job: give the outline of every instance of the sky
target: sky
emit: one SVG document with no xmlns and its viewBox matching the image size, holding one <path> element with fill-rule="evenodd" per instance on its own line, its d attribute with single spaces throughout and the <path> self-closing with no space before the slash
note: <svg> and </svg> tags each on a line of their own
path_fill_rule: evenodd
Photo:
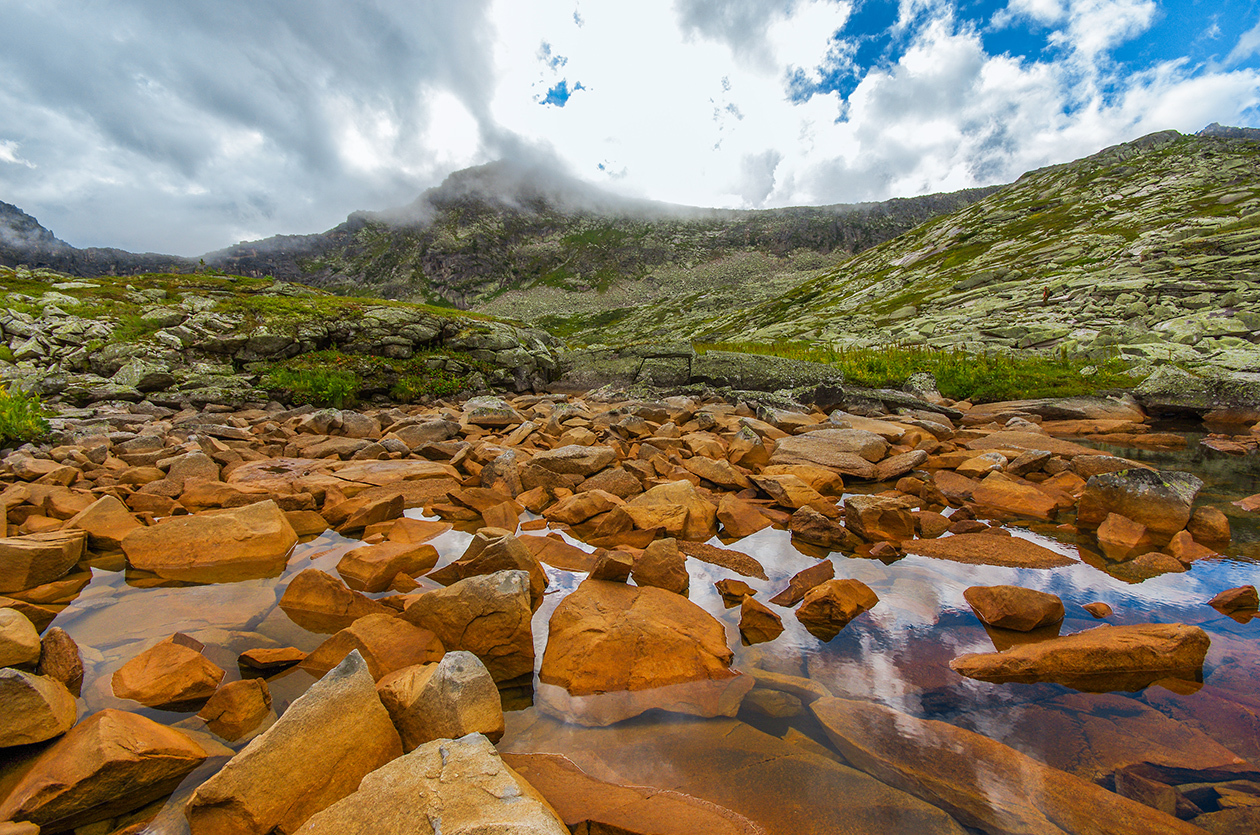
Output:
<svg viewBox="0 0 1260 835">
<path fill-rule="evenodd" d="M 454 170 L 503 158 L 534 162 L 626 195 L 689 205 L 752 208 L 872 201 L 1012 181 L 1026 170 L 1077 158 L 1157 130 L 1197 131 L 1210 123 L 1260 126 L 1260 4 L 1246 0 L 550 0 L 0 0 L 0 200 L 18 205 L 74 246 L 106 246 L 193 256 L 245 240 L 326 230 L 356 210 L 380 210 L 408 203 Z"/>
</svg>

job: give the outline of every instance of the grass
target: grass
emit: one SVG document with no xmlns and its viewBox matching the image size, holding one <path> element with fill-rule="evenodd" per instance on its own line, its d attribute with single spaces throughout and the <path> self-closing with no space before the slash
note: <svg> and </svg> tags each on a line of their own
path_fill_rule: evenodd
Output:
<svg viewBox="0 0 1260 835">
<path fill-rule="evenodd" d="M 21 444 L 37 440 L 49 431 L 49 425 L 45 417 L 46 411 L 38 396 L 16 389 L 0 386 L 0 446 L 7 447 Z"/>
<path fill-rule="evenodd" d="M 858 385 L 876 388 L 899 388 L 911 374 L 922 372 L 933 374 L 942 395 L 952 399 L 985 402 L 1046 397 L 1063 397 L 1090 394 L 1104 390 L 1134 386 L 1137 382 L 1119 359 L 1092 361 L 1060 355 L 1000 352 L 976 354 L 961 351 L 892 346 L 875 349 L 848 348 L 837 350 L 803 342 L 787 342 L 770 345 L 725 342 L 694 344 L 697 351 L 718 350 L 765 355 L 827 364 L 839 369 L 848 381 Z"/>
<path fill-rule="evenodd" d="M 119 316 L 118 323 L 111 333 L 110 340 L 115 343 L 140 341 L 153 335 L 161 327 L 159 322 L 134 313 L 125 313 Z"/>
<path fill-rule="evenodd" d="M 489 365 L 460 352 L 436 351 L 419 354 L 407 359 L 401 359 L 345 353 L 333 349 L 310 353 L 274 364 L 262 374 L 261 386 L 274 396 L 291 403 L 343 408 L 376 394 L 387 394 L 395 402 L 409 403 L 428 397 L 449 397 L 471 386 L 475 374 L 485 375 L 491 371 Z"/>
</svg>

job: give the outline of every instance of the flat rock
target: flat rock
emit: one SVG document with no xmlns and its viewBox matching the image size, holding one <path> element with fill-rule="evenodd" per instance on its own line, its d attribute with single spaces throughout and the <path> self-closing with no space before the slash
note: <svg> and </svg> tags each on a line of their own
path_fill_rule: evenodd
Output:
<svg viewBox="0 0 1260 835">
<path fill-rule="evenodd" d="M 722 624 L 698 606 L 678 595 L 652 587 L 642 588 L 596 580 L 586 580 L 559 605 L 551 618 L 547 647 L 540 670 L 536 700 L 544 711 L 583 725 L 605 725 L 638 715 L 652 708 L 704 716 L 733 715 L 753 680 L 730 669 L 732 657 Z"/>
<path fill-rule="evenodd" d="M 490 741 L 478 733 L 453 740 L 441 739 L 430 742 L 366 775 L 356 791 L 310 819 L 299 831 L 299 835 L 408 835 L 426 833 L 453 835 L 566 835 L 569 831 L 535 789 L 503 763 Z"/>
<path fill-rule="evenodd" d="M 943 722 L 917 718 L 874 703 L 826 697 L 811 704 L 811 709 L 845 760 L 888 785 L 905 790 L 951 814 L 960 823 L 986 832 L 1061 835 L 1088 833 L 1115 835 L 1188 835 L 1201 831 L 1192 825 L 1039 762 L 999 742 Z"/>
<path fill-rule="evenodd" d="M 358 653 L 354 652 L 293 702 L 274 725 L 253 740 L 214 775 L 196 789 L 185 808 L 191 835 L 266 835 L 272 831 L 293 832 L 315 814 L 355 791 L 364 777 L 402 754 L 400 739 L 385 709 L 380 703 L 366 663 Z"/>
<path fill-rule="evenodd" d="M 185 734 L 139 715 L 107 708 L 87 718 L 45 751 L 0 806 L 0 819 L 24 820 L 38 824 L 45 832 L 62 832 L 137 809 L 172 792 L 182 780 L 208 757 L 205 750 Z"/>
<path fill-rule="evenodd" d="M 404 620 L 435 633 L 447 650 L 465 650 L 474 654 L 483 662 L 496 682 L 505 682 L 532 675 L 534 668 L 534 647 L 528 573 L 517 570 L 478 576 L 459 581 L 446 588 L 425 592 L 408 599 L 403 615 Z"/>
<path fill-rule="evenodd" d="M 87 532 L 89 545 L 92 549 L 100 551 L 120 551 L 123 537 L 142 526 L 124 504 L 115 497 L 106 495 L 100 498 L 90 506 L 69 519 L 65 525 L 65 529 L 79 529 Z"/>
<path fill-rule="evenodd" d="M 87 533 L 78 531 L 54 531 L 23 536 L 0 538 L 0 593 L 20 591 L 53 582 L 64 576 L 82 559 L 86 551 Z"/>
<path fill-rule="evenodd" d="M 284 514 L 273 500 L 235 509 L 204 515 L 165 518 L 152 526 L 135 529 L 123 539 L 122 548 L 131 567 L 154 572 L 163 578 L 191 582 L 227 582 L 252 578 L 279 576 L 287 563 L 287 556 L 299 539 Z"/>
<path fill-rule="evenodd" d="M 877 478 L 878 470 L 874 461 L 880 461 L 887 449 L 887 443 L 876 435 L 859 430 L 825 429 L 780 439 L 770 459 L 770 464 L 811 464 L 824 467 L 844 475 L 870 480 Z"/>
<path fill-rule="evenodd" d="M 916 540 L 904 543 L 904 550 L 909 553 L 968 564 L 980 564 L 1011 567 L 1048 569 L 1076 564 L 1075 560 L 1019 537 L 1011 537 L 982 533 L 956 535 L 930 540 Z"/>
<path fill-rule="evenodd" d="M 1061 621 L 1065 613 L 1063 603 L 1057 595 L 1009 585 L 992 586 L 974 586 L 964 590 L 964 597 L 981 622 L 994 627 L 1026 632 Z"/>
<path fill-rule="evenodd" d="M 616 461 L 618 455 L 611 447 L 596 446 L 566 445 L 553 450 L 546 450 L 538 453 L 531 459 L 531 463 L 557 474 L 588 477 L 602 470 Z"/>
<path fill-rule="evenodd" d="M 1039 433 L 1007 430 L 995 432 L 980 438 L 969 441 L 965 444 L 968 449 L 977 450 L 1042 450 L 1066 458 L 1099 455 L 1099 450 Z"/>
<path fill-rule="evenodd" d="M 61 682 L 46 676 L 40 676 L 10 668 L 2 668 L 0 672 L 0 703 L 5 707 L 0 713 L 0 749 L 44 741 L 64 733 L 74 725 L 77 715 L 75 699 Z"/>
<path fill-rule="evenodd" d="M 455 649 L 446 653 L 438 663 L 408 667 L 385 676 L 378 684 L 378 693 L 401 736 L 404 751 L 410 751 L 427 742 L 437 739 L 457 739 L 471 733 L 483 734 L 494 743 L 504 734 L 504 719 L 499 691 L 487 668 L 474 654 Z"/>
<path fill-rule="evenodd" d="M 745 576 L 767 579 L 764 567 L 753 557 L 741 551 L 700 542 L 691 542 L 683 540 L 677 542 L 678 550 L 688 557 L 710 564 L 725 568 Z"/>
<path fill-rule="evenodd" d="M 1101 626 L 1070 635 L 1013 647 L 1005 652 L 962 655 L 950 662 L 950 668 L 967 677 L 997 683 L 1050 681 L 1084 691 L 1138 690 L 1161 678 L 1182 678 L 1192 681 L 1199 677 L 1210 640 L 1201 628 L 1181 624 L 1140 624 L 1124 626 Z"/>
</svg>

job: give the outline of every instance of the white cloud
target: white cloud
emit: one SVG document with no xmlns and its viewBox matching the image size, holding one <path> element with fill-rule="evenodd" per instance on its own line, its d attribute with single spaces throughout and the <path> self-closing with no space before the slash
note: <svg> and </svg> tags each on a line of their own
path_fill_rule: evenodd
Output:
<svg viewBox="0 0 1260 835">
<path fill-rule="evenodd" d="M 1256 55 L 1260 54 L 1260 22 L 1256 26 L 1241 35 L 1238 41 L 1225 60 L 1224 64 L 1228 67 L 1235 66 Z"/>
<path fill-rule="evenodd" d="M 16 141 L 5 141 L 0 141 L 0 162 L 24 166 L 28 168 L 36 168 L 35 164 L 17 154 L 20 146 Z"/>
</svg>

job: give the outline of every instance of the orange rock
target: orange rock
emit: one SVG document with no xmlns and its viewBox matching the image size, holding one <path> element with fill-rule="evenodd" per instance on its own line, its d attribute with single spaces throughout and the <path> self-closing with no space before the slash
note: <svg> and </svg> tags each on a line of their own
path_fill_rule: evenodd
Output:
<svg viewBox="0 0 1260 835">
<path fill-rule="evenodd" d="M 960 506 L 971 498 L 979 482 L 972 479 L 961 476 L 951 470 L 938 470 L 933 476 L 933 483 L 951 505 Z"/>
<path fill-rule="evenodd" d="M 372 545 L 365 545 L 348 551 L 337 564 L 337 571 L 350 589 L 373 593 L 385 591 L 399 572 L 414 578 L 434 568 L 440 556 L 432 545 L 390 541 Z"/>
<path fill-rule="evenodd" d="M 1020 516 L 1044 520 L 1052 520 L 1058 512 L 1058 501 L 1032 484 L 1018 480 L 996 471 L 985 477 L 972 492 L 972 501 L 982 507 Z"/>
<path fill-rule="evenodd" d="M 552 505 L 543 511 L 543 516 L 550 521 L 571 525 L 577 525 L 593 517 L 611 510 L 626 503 L 621 498 L 601 490 L 596 489 L 575 494 Z"/>
<path fill-rule="evenodd" d="M 856 495 L 846 498 L 844 508 L 845 527 L 854 534 L 869 542 L 889 540 L 908 540 L 914 537 L 914 519 L 900 500 L 883 496 L 868 496 Z"/>
<path fill-rule="evenodd" d="M 755 596 L 756 590 L 743 581 L 728 578 L 717 581 L 714 586 L 722 597 L 726 608 L 740 605 L 745 597 Z"/>
<path fill-rule="evenodd" d="M 25 536 L 0 538 L 0 593 L 20 591 L 53 582 L 66 575 L 86 553 L 87 533 L 76 531 L 56 531 Z"/>
<path fill-rule="evenodd" d="M 164 578 L 192 582 L 226 582 L 252 578 L 278 576 L 285 567 L 289 553 L 299 538 L 275 502 L 267 501 L 241 508 L 204 515 L 166 518 L 154 525 L 133 530 L 121 542 L 130 567 L 153 572 Z"/>
<path fill-rule="evenodd" d="M 684 596 L 688 593 L 689 577 L 685 566 L 686 559 L 679 551 L 677 541 L 671 538 L 654 541 L 634 562 L 631 577 L 639 587 L 650 586 L 663 589 Z"/>
<path fill-rule="evenodd" d="M 923 538 L 937 538 L 949 530 L 951 523 L 949 518 L 932 511 L 919 510 L 910 512 L 916 523 L 916 532 Z"/>
<path fill-rule="evenodd" d="M 0 718 L 0 750 L 42 742 L 64 733 L 74 725 L 77 715 L 75 699 L 62 682 L 47 676 L 34 675 L 28 672 L 7 667 L 0 669 L 0 699 L 3 699 L 4 710 Z"/>
<path fill-rule="evenodd" d="M 754 599 L 751 595 L 747 595 L 742 598 L 739 627 L 742 640 L 746 646 L 771 641 L 777 638 L 784 630 L 781 617 Z"/>
<path fill-rule="evenodd" d="M 842 524 L 825 516 L 812 507 L 802 507 L 792 515 L 788 528 L 794 536 L 804 542 L 834 551 L 841 551 L 852 553 L 862 542 Z"/>
<path fill-rule="evenodd" d="M 1143 553 L 1149 550 L 1152 544 L 1150 538 L 1146 534 L 1146 527 L 1118 514 L 1110 513 L 1098 529 L 1097 537 L 1104 554 L 1110 560 L 1119 561 L 1135 556 L 1139 548 Z"/>
<path fill-rule="evenodd" d="M 262 679 L 245 679 L 227 683 L 211 697 L 197 714 L 213 733 L 229 741 L 241 739 L 258 728 L 271 716 L 272 698 L 266 681 Z"/>
<path fill-rule="evenodd" d="M 1002 537 L 984 533 L 968 533 L 932 540 L 916 540 L 904 543 L 905 552 L 964 563 L 1031 568 L 1052 568 L 1076 564 L 1075 560 L 1019 537 Z"/>
<path fill-rule="evenodd" d="M 40 674 L 61 682 L 74 697 L 80 695 L 84 674 L 82 659 L 76 642 L 62 628 L 54 627 L 46 630 L 42 636 L 38 670 Z"/>
<path fill-rule="evenodd" d="M 442 643 L 432 631 L 418 627 L 392 614 L 371 614 L 358 619 L 348 627 L 335 634 L 308 655 L 301 663 L 301 667 L 316 676 L 321 676 L 341 663 L 350 652 L 359 650 L 373 679 L 378 680 L 388 673 L 414 665 L 439 661 L 445 651 Z"/>
<path fill-rule="evenodd" d="M 1063 603 L 1057 595 L 1009 585 L 993 586 L 974 586 L 965 590 L 964 597 L 978 618 L 989 626 L 1026 632 L 1061 621 L 1065 613 Z"/>
<path fill-rule="evenodd" d="M 626 551 L 599 549 L 596 553 L 595 563 L 588 575 L 590 579 L 624 583 L 628 581 L 633 570 L 634 557 Z"/>
<path fill-rule="evenodd" d="M 694 486 L 685 481 L 673 481 L 652 488 L 630 500 L 621 510 L 630 515 L 636 529 L 645 530 L 655 527 L 662 527 L 668 535 L 685 540 L 703 542 L 716 535 L 716 508 L 699 494 Z"/>
<path fill-rule="evenodd" d="M 1204 506 L 1196 508 L 1192 513 L 1186 529 L 1197 542 L 1228 543 L 1231 539 L 1231 531 L 1228 519 L 1219 509 Z"/>
<path fill-rule="evenodd" d="M 1203 483 L 1199 478 L 1186 473 L 1172 472 L 1158 472 L 1146 469 L 1130 469 L 1090 477 L 1079 504 L 1077 517 L 1078 525 L 1089 527 L 1101 524 L 1109 513 L 1118 513 L 1146 526 L 1149 532 L 1160 541 L 1185 528 L 1191 516 L 1191 506 Z"/>
<path fill-rule="evenodd" d="M 710 545 L 702 542 L 678 541 L 677 546 L 680 552 L 689 557 L 714 565 L 729 569 L 745 576 L 767 579 L 764 568 L 757 560 L 742 551 Z"/>
<path fill-rule="evenodd" d="M 823 497 L 808 484 L 794 475 L 785 474 L 774 476 L 763 475 L 754 478 L 755 484 L 779 506 L 794 510 L 804 506 L 812 507 L 825 515 L 839 516 L 839 512 L 834 501 L 829 501 Z"/>
<path fill-rule="evenodd" d="M 402 516 L 405 506 L 405 500 L 401 493 L 391 488 L 388 495 L 369 495 L 365 493 L 332 506 L 322 508 L 321 513 L 331 526 L 343 533 L 359 530 L 374 524 L 391 520 Z"/>
<path fill-rule="evenodd" d="M 1181 531 L 1173 536 L 1169 542 L 1166 550 L 1184 564 L 1188 564 L 1198 559 L 1204 559 L 1219 556 L 1216 552 L 1196 542 L 1188 531 Z"/>
<path fill-rule="evenodd" d="M 684 468 L 703 479 L 728 490 L 738 490 L 748 488 L 752 484 L 746 475 L 735 468 L 724 459 L 717 460 L 697 455 L 683 462 Z"/>
<path fill-rule="evenodd" d="M 830 579 L 812 588 L 805 595 L 803 602 L 796 612 L 796 617 L 812 635 L 824 641 L 830 641 L 854 618 L 875 606 L 880 601 L 873 591 L 861 581 L 850 579 Z"/>
<path fill-rule="evenodd" d="M 730 495 L 722 495 L 717 512 L 717 519 L 722 523 L 724 535 L 739 539 L 751 535 L 771 525 L 771 521 L 758 510 L 757 506 L 736 498 Z"/>
<path fill-rule="evenodd" d="M 94 503 L 69 519 L 65 524 L 65 529 L 79 529 L 87 531 L 89 544 L 94 550 L 121 551 L 121 541 L 131 531 L 141 526 L 121 501 L 114 496 L 103 496 Z"/>
<path fill-rule="evenodd" d="M 541 603 L 548 581 L 545 573 L 538 561 L 517 537 L 500 529 L 483 528 L 476 534 L 459 560 L 428 574 L 429 578 L 448 586 L 460 580 L 475 576 L 492 574 L 503 570 L 522 570 L 527 572 L 530 578 L 531 605 L 536 609 Z"/>
<path fill-rule="evenodd" d="M 790 579 L 788 587 L 771 598 L 770 602 L 780 606 L 793 607 L 803 599 L 808 591 L 818 585 L 833 578 L 835 570 L 834 565 L 830 560 L 824 560 L 799 572 Z"/>
<path fill-rule="evenodd" d="M 294 647 L 282 648 L 257 648 L 248 650 L 240 654 L 238 658 L 238 663 L 252 669 L 268 672 L 284 669 L 298 664 L 305 658 L 307 653 Z"/>
<path fill-rule="evenodd" d="M 539 562 L 568 571 L 590 572 L 595 562 L 595 556 L 567 542 L 557 534 L 550 534 L 545 536 L 522 536 L 518 538 Z"/>
<path fill-rule="evenodd" d="M 1243 610 L 1251 610 L 1260 608 L 1260 599 L 1255 586 L 1249 585 L 1226 590 L 1221 592 L 1208 601 L 1209 605 L 1226 614 Z"/>
<path fill-rule="evenodd" d="M 279 607 L 298 625 L 307 630 L 326 633 L 336 632 L 347 627 L 359 618 L 372 614 L 387 614 L 392 611 L 384 605 L 344 586 L 339 580 L 324 572 L 311 568 L 301 572 L 291 580 L 279 603 Z"/>
<path fill-rule="evenodd" d="M 761 470 L 762 475 L 768 476 L 791 475 L 799 478 L 819 493 L 825 496 L 839 497 L 843 495 L 844 485 L 842 477 L 832 470 L 822 466 L 811 464 L 777 464 L 767 466 Z"/>
<path fill-rule="evenodd" d="M 482 517 L 488 527 L 493 527 L 507 530 L 514 533 L 519 528 L 519 517 L 521 510 L 521 506 L 514 502 L 504 502 L 486 509 L 482 513 Z"/>
<path fill-rule="evenodd" d="M 1110 617 L 1113 613 L 1112 607 L 1103 602 L 1097 601 L 1082 605 L 1082 608 L 1096 619 L 1100 619 Z"/>
<path fill-rule="evenodd" d="M 225 675 L 225 671 L 201 654 L 199 644 L 183 635 L 176 634 L 134 657 L 113 673 L 111 682 L 114 695 L 122 699 L 130 699 L 152 708 L 171 708 L 203 701 L 212 696 Z"/>
</svg>

